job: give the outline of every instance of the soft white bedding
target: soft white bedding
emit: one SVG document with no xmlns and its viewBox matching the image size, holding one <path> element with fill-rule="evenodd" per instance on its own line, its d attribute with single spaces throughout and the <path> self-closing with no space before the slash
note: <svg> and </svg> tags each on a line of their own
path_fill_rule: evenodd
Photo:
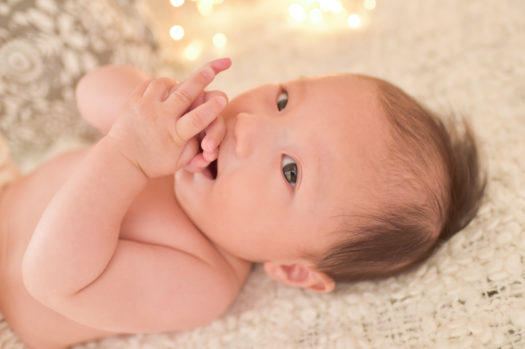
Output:
<svg viewBox="0 0 525 349">
<path fill-rule="evenodd" d="M 222 318 L 205 327 L 190 332 L 134 336 L 110 339 L 77 347 L 82 348 L 487 348 L 525 348 L 525 30 L 525 2 L 518 0 L 424 0 L 377 0 L 377 6 L 365 28 L 328 37 L 276 35 L 276 28 L 261 29 L 257 35 L 241 30 L 231 39 L 234 67 L 215 84 L 232 95 L 259 83 L 279 81 L 302 75 L 312 75 L 336 72 L 354 72 L 374 75 L 393 81 L 437 111 L 455 111 L 469 117 L 479 137 L 489 174 L 487 195 L 478 216 L 466 229 L 455 236 L 424 264 L 413 272 L 381 281 L 339 285 L 333 294 L 320 295 L 280 285 L 266 277 L 260 268 L 256 268 L 236 302 Z M 17 343 L 4 321 L 0 321 L 0 347 L 15 348 Z M 186 74 L 184 67 L 178 66 L 177 73 Z"/>
</svg>

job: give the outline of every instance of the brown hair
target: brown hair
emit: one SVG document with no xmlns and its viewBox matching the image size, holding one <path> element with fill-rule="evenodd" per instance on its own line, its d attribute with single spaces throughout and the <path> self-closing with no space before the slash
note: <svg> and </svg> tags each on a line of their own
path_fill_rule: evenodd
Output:
<svg viewBox="0 0 525 349">
<path fill-rule="evenodd" d="M 381 106 L 390 125 L 391 140 L 389 157 L 381 166 L 381 175 L 384 185 L 377 209 L 344 216 L 340 228 L 336 233 L 343 236 L 342 240 L 333 246 L 316 263 L 317 269 L 338 281 L 350 281 L 390 276 L 415 265 L 425 259 L 444 241 L 466 226 L 476 216 L 486 185 L 486 177 L 481 170 L 475 138 L 467 121 L 445 123 L 399 88 L 383 80 L 366 76 L 360 76 L 376 85 Z"/>
</svg>

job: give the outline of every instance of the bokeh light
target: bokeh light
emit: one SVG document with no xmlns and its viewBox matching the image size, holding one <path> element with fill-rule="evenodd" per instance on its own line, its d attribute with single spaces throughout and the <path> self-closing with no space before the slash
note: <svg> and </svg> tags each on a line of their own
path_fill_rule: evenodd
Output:
<svg viewBox="0 0 525 349">
<path fill-rule="evenodd" d="M 170 33 L 170 37 L 175 40 L 181 40 L 184 36 L 184 29 L 179 25 L 175 25 L 171 27 L 169 33 Z"/>
<path fill-rule="evenodd" d="M 208 55 L 218 53 L 209 50 L 221 50 L 221 54 L 231 54 L 232 47 L 225 32 L 233 34 L 239 23 L 244 23 L 249 18 L 236 18 L 240 12 L 234 10 L 239 4 L 232 0 L 170 0 L 171 8 L 176 7 L 176 15 L 172 18 L 177 18 L 179 23 L 169 28 L 169 37 L 176 42 L 183 42 L 182 46 L 175 48 L 181 52 L 176 56 L 182 56 L 184 60 L 194 61 Z M 377 7 L 377 0 L 252 0 L 258 1 L 256 8 L 265 10 L 252 15 L 262 16 L 266 13 L 272 18 L 267 19 L 277 26 L 276 30 L 286 30 L 291 29 L 299 35 L 315 33 L 322 35 L 328 35 L 346 30 L 353 30 L 370 25 L 371 12 Z"/>
<path fill-rule="evenodd" d="M 194 61 L 198 59 L 202 53 L 203 47 L 202 43 L 199 41 L 195 41 L 191 43 L 184 49 L 184 57 L 190 61 Z"/>
<path fill-rule="evenodd" d="M 374 0 L 365 0 L 364 3 L 364 5 L 365 9 L 369 10 L 373 10 L 376 6 L 376 1 Z"/>
<path fill-rule="evenodd" d="M 306 18 L 306 11 L 303 6 L 297 3 L 295 3 L 290 5 L 289 9 L 289 13 L 291 17 L 295 20 L 299 22 L 303 22 Z"/>
<path fill-rule="evenodd" d="M 361 22 L 360 16 L 356 14 L 351 14 L 348 18 L 347 23 L 348 21 L 348 25 L 352 28 L 358 28 Z"/>
<path fill-rule="evenodd" d="M 227 42 L 227 38 L 225 34 L 220 32 L 214 35 L 212 40 L 215 47 L 216 47 L 220 48 L 225 46 Z"/>
<path fill-rule="evenodd" d="M 179 7 L 183 5 L 184 4 L 184 0 L 170 0 L 171 5 L 175 7 Z"/>
</svg>

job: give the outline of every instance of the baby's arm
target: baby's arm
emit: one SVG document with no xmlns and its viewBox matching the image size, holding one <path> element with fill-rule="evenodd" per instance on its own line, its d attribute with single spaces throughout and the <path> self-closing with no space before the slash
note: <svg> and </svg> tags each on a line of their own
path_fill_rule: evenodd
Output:
<svg viewBox="0 0 525 349">
<path fill-rule="evenodd" d="M 218 115 L 222 108 L 214 99 L 179 117 L 189 107 L 183 96 L 190 96 L 193 101 L 211 80 L 200 71 L 166 98 L 167 89 L 160 79 L 144 84 L 133 93 L 131 100 L 108 134 L 94 146 L 72 176 L 55 195 L 42 217 L 29 244 L 23 260 L 23 279 L 29 293 L 44 304 L 78 322 L 94 327 L 117 332 L 145 332 L 184 329 L 205 323 L 222 312 L 233 298 L 236 290 L 232 286 L 232 276 L 226 268 L 210 264 L 184 252 L 167 247 L 123 240 L 119 240 L 120 224 L 136 195 L 145 188 L 147 177 L 159 176 L 172 171 L 181 148 L 179 140 L 187 140 Z M 203 297 L 201 293 L 211 289 L 214 294 Z M 170 129 L 173 120 L 175 129 Z"/>
</svg>

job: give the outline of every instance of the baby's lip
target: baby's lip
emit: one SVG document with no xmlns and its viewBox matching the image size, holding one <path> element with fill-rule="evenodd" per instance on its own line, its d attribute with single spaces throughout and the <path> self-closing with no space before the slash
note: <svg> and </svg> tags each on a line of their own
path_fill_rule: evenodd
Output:
<svg viewBox="0 0 525 349">
<path fill-rule="evenodd" d="M 222 161 L 221 158 L 220 160 L 223 147 L 221 146 L 219 146 L 218 149 L 217 157 L 215 161 L 217 162 L 216 165 L 216 179 L 218 178 L 221 172 L 221 165 Z"/>
<path fill-rule="evenodd" d="M 236 117 L 231 117 L 226 120 L 225 131 L 224 137 L 220 143 L 218 148 L 217 161 L 217 179 L 224 171 L 228 171 L 228 166 L 235 164 L 234 147 L 235 149 L 235 140 L 233 134 L 233 129 Z"/>
<path fill-rule="evenodd" d="M 217 174 L 216 178 L 218 178 L 222 172 L 224 168 L 225 162 L 225 152 L 227 151 L 229 139 L 230 137 L 229 126 L 230 126 L 228 121 L 226 125 L 225 135 L 224 136 L 218 147 L 217 159 Z"/>
</svg>

